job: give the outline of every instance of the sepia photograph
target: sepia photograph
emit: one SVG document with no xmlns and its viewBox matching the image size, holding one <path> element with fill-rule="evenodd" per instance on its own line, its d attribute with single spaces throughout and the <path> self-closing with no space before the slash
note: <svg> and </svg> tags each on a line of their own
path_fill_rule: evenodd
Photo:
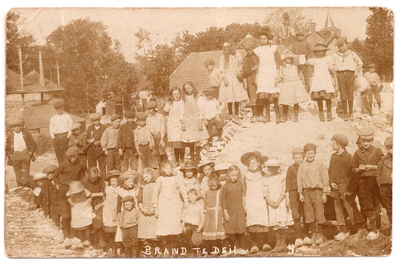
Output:
<svg viewBox="0 0 400 265">
<path fill-rule="evenodd" d="M 7 258 L 117 258 L 142 260 L 152 258 L 218 258 L 289 257 L 387 257 L 393 253 L 392 206 L 394 91 L 394 10 L 378 6 L 350 7 L 299 7 L 294 4 L 286 7 L 74 8 L 13 7 L 4 14 L 5 25 L 4 150 L 4 254 Z"/>
</svg>

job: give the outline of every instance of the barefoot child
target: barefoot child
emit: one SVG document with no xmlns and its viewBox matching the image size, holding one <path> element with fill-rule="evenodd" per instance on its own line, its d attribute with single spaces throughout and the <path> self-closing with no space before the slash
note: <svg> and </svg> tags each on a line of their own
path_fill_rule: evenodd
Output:
<svg viewBox="0 0 400 265">
<path fill-rule="evenodd" d="M 299 166 L 297 178 L 297 182 L 300 201 L 304 202 L 304 215 L 305 223 L 311 227 L 312 236 L 311 240 L 312 244 L 320 245 L 323 241 L 322 232 L 322 226 L 326 221 L 324 213 L 324 204 L 327 199 L 326 195 L 329 185 L 329 179 L 326 167 L 319 161 L 315 159 L 316 151 L 316 144 L 308 143 L 303 148 L 306 160 Z"/>
<path fill-rule="evenodd" d="M 244 197 L 245 191 L 242 182 L 242 177 L 240 169 L 235 165 L 231 165 L 227 170 L 228 176 L 227 183 L 222 187 L 221 196 L 221 204 L 224 214 L 224 221 L 225 233 L 227 237 L 227 242 L 232 248 L 236 247 L 237 250 L 242 247 L 243 243 L 243 237 L 245 233 L 246 229 L 246 217 L 244 207 L 245 202 Z"/>
</svg>

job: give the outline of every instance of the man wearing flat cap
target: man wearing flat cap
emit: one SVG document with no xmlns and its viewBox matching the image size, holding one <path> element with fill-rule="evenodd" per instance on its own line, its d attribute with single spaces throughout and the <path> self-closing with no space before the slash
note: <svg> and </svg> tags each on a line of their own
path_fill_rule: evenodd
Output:
<svg viewBox="0 0 400 265">
<path fill-rule="evenodd" d="M 97 113 L 93 113 L 89 115 L 89 117 L 93 123 L 88 127 L 86 135 L 87 135 L 87 140 L 89 145 L 87 152 L 88 167 L 98 166 L 101 175 L 103 180 L 105 180 L 106 172 L 106 157 L 102 149 L 101 144 L 101 138 L 106 128 L 106 126 L 100 123 L 102 114 Z"/>
<path fill-rule="evenodd" d="M 361 68 L 362 70 L 363 63 L 358 55 L 350 49 L 346 37 L 341 37 L 337 39 L 336 44 L 340 50 L 332 55 L 335 71 L 336 69 L 337 78 L 340 94 L 340 99 L 342 103 L 343 111 L 344 116 L 343 117 L 344 121 L 353 120 L 353 112 L 354 90 L 354 80 L 360 73 Z"/>
<path fill-rule="evenodd" d="M 64 105 L 64 101 L 58 101 L 53 105 L 57 112 L 57 114 L 52 117 L 50 121 L 49 130 L 57 160 L 59 165 L 65 158 L 65 153 L 67 150 L 69 141 L 69 137 L 71 133 L 70 131 L 73 124 L 73 120 L 72 120 L 71 116 L 63 111 Z"/>
<path fill-rule="evenodd" d="M 122 124 L 120 127 L 118 142 L 118 147 L 122 149 L 123 155 L 121 166 L 121 173 L 122 173 L 130 169 L 133 170 L 138 170 L 138 156 L 135 148 L 134 141 L 134 134 L 133 132 L 137 126 L 136 122 L 134 122 L 135 114 L 134 110 L 129 110 L 125 112 L 126 123 Z"/>
<path fill-rule="evenodd" d="M 11 132 L 7 135 L 6 146 L 6 156 L 9 162 L 8 164 L 13 166 L 16 178 L 17 186 L 22 187 L 29 187 L 30 179 L 30 162 L 37 147 L 37 145 L 33 138 L 28 129 L 24 128 L 24 122 L 22 118 L 12 118 L 9 123 L 9 125 L 11 128 Z"/>
<path fill-rule="evenodd" d="M 106 156 L 107 173 L 112 170 L 121 170 L 121 156 L 123 155 L 122 148 L 118 147 L 118 142 L 121 118 L 121 115 L 113 115 L 111 119 L 112 125 L 106 128 L 101 138 L 101 146 Z"/>
</svg>

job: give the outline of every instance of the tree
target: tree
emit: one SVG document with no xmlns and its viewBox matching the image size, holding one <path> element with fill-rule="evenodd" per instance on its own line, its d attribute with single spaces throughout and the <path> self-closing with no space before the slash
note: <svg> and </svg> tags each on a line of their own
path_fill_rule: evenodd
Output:
<svg viewBox="0 0 400 265">
<path fill-rule="evenodd" d="M 379 74 L 384 75 L 387 79 L 391 81 L 393 76 L 393 67 L 394 59 L 393 61 L 394 49 L 394 28 L 393 30 L 394 16 L 392 10 L 380 7 L 371 7 L 369 8 L 372 13 L 367 19 L 367 26 L 366 31 L 367 37 L 365 41 L 365 54 L 364 63 L 373 63 L 377 64 L 377 70 Z"/>
<path fill-rule="evenodd" d="M 357 53 L 364 62 L 365 52 L 365 51 L 363 43 L 357 38 L 355 38 L 353 42 L 351 44 L 351 49 Z"/>
<path fill-rule="evenodd" d="M 280 8 L 279 10 L 273 11 L 268 15 L 264 21 L 264 24 L 269 27 L 272 31 L 278 44 L 282 44 L 284 39 L 294 36 L 298 31 L 303 30 L 306 32 L 310 32 L 310 22 L 312 21 L 302 14 L 301 8 L 288 9 Z"/>
<path fill-rule="evenodd" d="M 19 58 L 19 46 L 22 51 L 22 59 L 23 71 L 24 75 L 25 75 L 34 69 L 38 69 L 38 48 L 32 35 L 27 33 L 20 29 L 19 25 L 23 23 L 18 13 L 12 11 L 7 14 L 6 21 L 6 32 L 7 36 L 6 41 L 6 64 L 9 69 L 19 73 L 20 69 L 19 67 L 20 63 Z"/>
<path fill-rule="evenodd" d="M 59 61 L 61 85 L 65 88 L 64 92 L 65 96 L 66 110 L 75 113 L 86 113 L 94 109 L 96 102 L 101 99 L 104 91 L 112 91 L 115 95 L 124 97 L 135 89 L 135 82 L 137 82 L 136 74 L 132 65 L 126 63 L 120 49 L 120 45 L 118 41 L 113 41 L 108 35 L 106 26 L 101 22 L 94 22 L 87 19 L 78 19 L 70 22 L 64 27 L 59 27 L 46 38 L 46 48 L 51 55 L 46 54 L 46 56 L 53 56 L 54 61 Z"/>
<path fill-rule="evenodd" d="M 139 50 L 143 49 L 143 53 L 145 57 L 147 55 L 147 51 L 152 48 L 152 42 L 150 36 L 150 32 L 140 27 L 139 27 L 138 31 L 133 35 L 138 39 L 136 46 L 138 49 Z M 147 45 L 147 49 L 146 51 L 146 47 Z"/>
</svg>

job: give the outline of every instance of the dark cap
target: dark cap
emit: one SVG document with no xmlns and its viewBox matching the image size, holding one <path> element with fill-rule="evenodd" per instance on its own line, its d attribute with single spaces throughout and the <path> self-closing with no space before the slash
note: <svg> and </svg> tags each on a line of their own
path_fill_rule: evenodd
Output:
<svg viewBox="0 0 400 265">
<path fill-rule="evenodd" d="M 134 197 L 129 195 L 124 197 L 123 196 L 122 202 L 134 201 Z"/>
<path fill-rule="evenodd" d="M 118 119 L 121 119 L 121 116 L 119 115 L 113 115 L 111 118 L 111 122 L 112 122 Z"/>
<path fill-rule="evenodd" d="M 307 143 L 303 148 L 304 152 L 311 150 L 317 151 L 316 150 L 316 145 L 312 143 Z"/>
<path fill-rule="evenodd" d="M 348 139 L 345 135 L 341 134 L 335 134 L 332 138 L 332 140 L 334 140 L 339 144 L 344 147 L 346 147 L 349 143 Z"/>
</svg>

